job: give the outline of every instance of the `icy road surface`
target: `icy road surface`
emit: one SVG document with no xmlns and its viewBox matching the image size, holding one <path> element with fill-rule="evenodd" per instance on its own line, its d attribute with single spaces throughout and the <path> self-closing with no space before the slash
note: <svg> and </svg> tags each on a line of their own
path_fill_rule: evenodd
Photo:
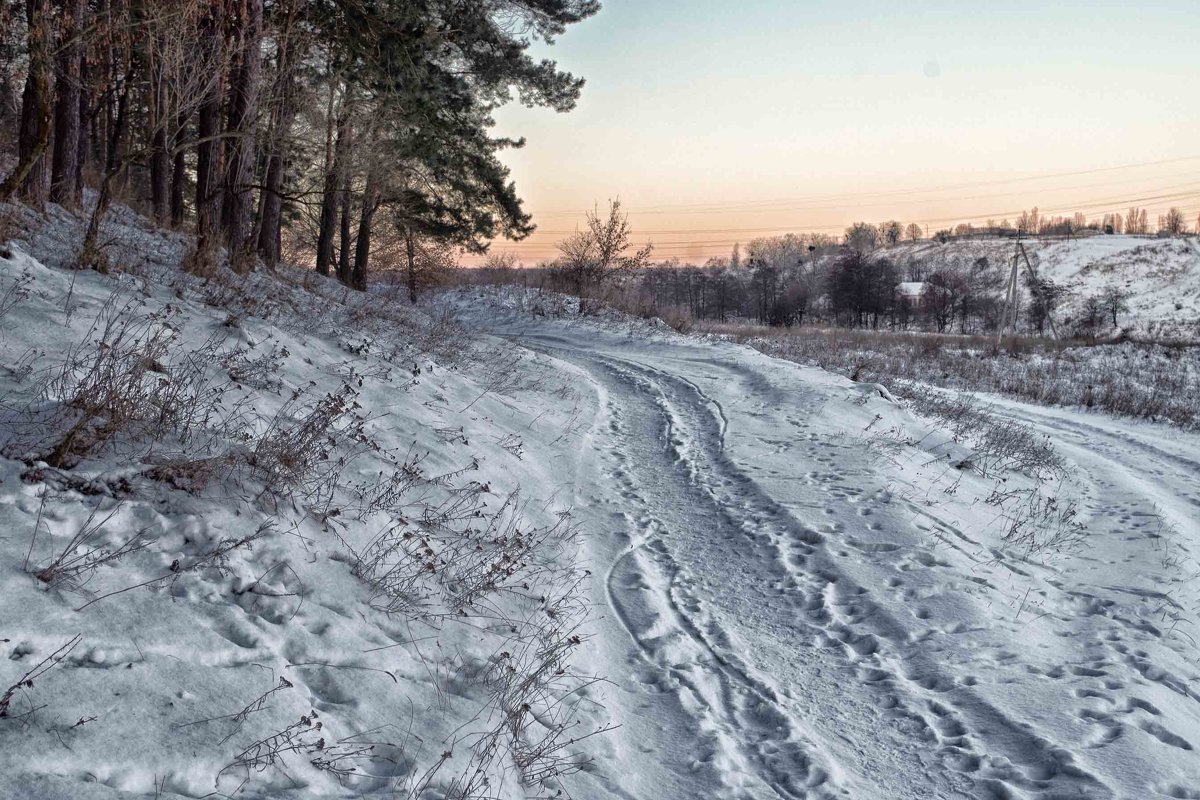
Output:
<svg viewBox="0 0 1200 800">
<path fill-rule="evenodd" d="M 589 546 L 600 613 L 590 666 L 613 681 L 604 701 L 619 728 L 575 795 L 631 798 L 1200 798 L 1200 691 L 1196 621 L 1200 487 L 1200 438 L 1163 427 L 1003 402 L 999 411 L 1048 434 L 1072 466 L 1061 500 L 1075 499 L 1085 540 L 1070 551 L 1032 554 L 1004 543 L 1005 516 L 985 499 L 1026 479 L 954 469 L 961 455 L 944 437 L 875 389 L 735 346 L 621 329 L 619 325 L 542 320 L 494 310 L 469 315 L 467 322 L 547 355 L 589 389 L 579 474 L 569 477 Z"/>
</svg>

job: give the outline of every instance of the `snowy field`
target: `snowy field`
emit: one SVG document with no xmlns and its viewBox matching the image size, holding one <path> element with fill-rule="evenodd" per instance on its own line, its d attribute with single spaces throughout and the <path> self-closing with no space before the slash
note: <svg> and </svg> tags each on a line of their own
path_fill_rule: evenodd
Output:
<svg viewBox="0 0 1200 800">
<path fill-rule="evenodd" d="M 72 234 L 51 229 L 11 246 L 0 260 L 0 393 L 3 413 L 0 500 L 0 796 L 19 798 L 523 798 L 1200 798 L 1200 693 L 1196 617 L 1200 604 L 1200 437 L 1171 428 L 995 399 L 985 416 L 918 419 L 882 389 L 723 342 L 704 342 L 613 314 L 585 320 L 532 315 L 527 296 L 497 290 L 445 292 L 416 310 L 383 292 L 361 297 L 300 273 L 205 280 L 176 271 L 183 242 L 126 229 L 131 270 L 116 277 L 67 270 L 53 258 Z"/>
</svg>

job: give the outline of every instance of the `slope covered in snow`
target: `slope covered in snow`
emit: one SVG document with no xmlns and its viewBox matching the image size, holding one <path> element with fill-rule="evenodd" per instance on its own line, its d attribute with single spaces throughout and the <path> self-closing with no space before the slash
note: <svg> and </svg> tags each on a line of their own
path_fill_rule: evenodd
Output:
<svg viewBox="0 0 1200 800">
<path fill-rule="evenodd" d="M 1127 293 L 1129 309 L 1120 323 L 1141 335 L 1200 339 L 1200 240 L 1195 236 L 1163 239 L 1141 236 L 1096 235 L 1071 239 L 1025 239 L 1025 246 L 1040 275 L 1068 287 L 1070 293 L 1065 302 L 1064 317 L 1079 317 L 1085 298 L 1099 295 L 1113 287 Z M 906 243 L 882 251 L 902 264 L 909 260 L 920 261 L 935 269 L 946 264 L 967 267 L 984 257 L 992 268 L 1007 271 L 1016 249 L 1013 240 L 980 238 L 955 240 L 942 244 L 935 242 Z"/>
<path fill-rule="evenodd" d="M 576 740 L 603 726 L 573 655 L 587 640 L 588 599 L 582 595 L 570 472 L 580 427 L 576 392 L 544 360 L 500 342 L 478 339 L 385 295 L 364 296 L 301 273 L 201 278 L 178 272 L 184 241 L 116 221 L 110 228 L 118 265 L 137 272 L 106 276 L 44 265 L 29 250 L 66 265 L 78 228 L 66 216 L 5 247 L 0 267 L 0 798 L 522 796 L 556 791 L 556 776 L 578 767 Z"/>
</svg>

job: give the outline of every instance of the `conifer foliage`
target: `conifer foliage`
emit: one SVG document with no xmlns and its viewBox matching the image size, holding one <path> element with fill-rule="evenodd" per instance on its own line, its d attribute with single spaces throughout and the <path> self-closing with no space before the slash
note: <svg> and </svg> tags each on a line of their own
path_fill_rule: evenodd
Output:
<svg viewBox="0 0 1200 800">
<path fill-rule="evenodd" d="M 530 52 L 598 11 L 597 0 L 64 0 L 1 0 L 0 13 L 0 124 L 7 147 L 0 146 L 0 200 L 82 207 L 93 216 L 84 250 L 99 257 L 96 232 L 108 205 L 120 199 L 166 224 L 196 231 L 198 263 L 227 259 L 235 269 L 272 268 L 287 254 L 360 289 L 375 266 L 408 268 L 416 292 L 414 256 L 424 247 L 458 247 L 481 253 L 493 237 L 524 238 L 534 227 L 498 154 L 525 141 L 493 135 L 493 111 L 510 100 L 563 112 L 573 109 L 584 81 Z M 388 264 L 372 265 L 373 252 Z"/>
</svg>

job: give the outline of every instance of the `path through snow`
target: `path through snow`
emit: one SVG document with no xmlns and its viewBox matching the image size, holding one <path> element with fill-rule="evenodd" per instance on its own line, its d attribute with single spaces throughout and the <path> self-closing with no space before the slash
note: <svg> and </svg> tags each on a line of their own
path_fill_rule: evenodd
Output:
<svg viewBox="0 0 1200 800">
<path fill-rule="evenodd" d="M 1002 547 L 1003 520 L 983 500 L 998 480 L 954 470 L 937 447 L 888 444 L 938 441 L 923 424 L 874 389 L 729 344 L 710 344 L 665 334 L 646 337 L 599 326 L 494 314 L 475 314 L 473 323 L 547 354 L 590 385 L 596 404 L 576 483 L 579 518 L 591 532 L 597 596 L 607 607 L 594 654 L 614 684 L 607 701 L 622 728 L 580 794 L 602 797 L 1019 798 L 1200 797 L 1200 686 L 1197 681 L 1195 548 L 1200 514 L 1200 438 L 1161 428 L 1004 402 L 1000 410 L 1047 433 L 1074 465 L 1087 541 L 1079 551 L 1036 560 Z"/>
</svg>

